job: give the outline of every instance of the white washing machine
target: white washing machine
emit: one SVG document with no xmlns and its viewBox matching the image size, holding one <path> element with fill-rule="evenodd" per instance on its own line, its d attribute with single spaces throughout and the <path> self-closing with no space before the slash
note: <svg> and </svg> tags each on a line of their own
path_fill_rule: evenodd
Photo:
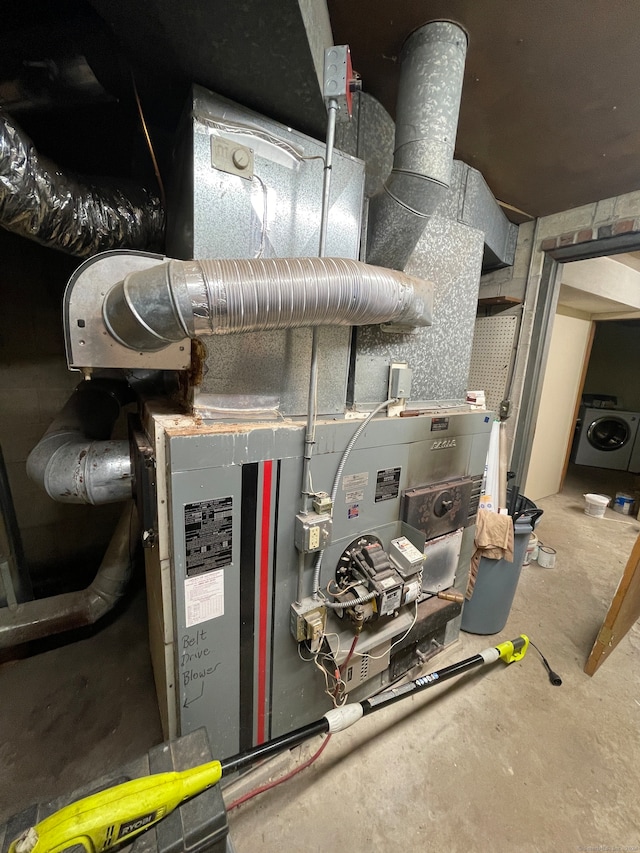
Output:
<svg viewBox="0 0 640 853">
<path fill-rule="evenodd" d="M 618 470 L 628 470 L 640 422 L 640 413 L 598 408 L 585 408 L 582 418 L 575 463 L 588 466 Z M 637 454 L 640 462 L 640 449 Z"/>
<path fill-rule="evenodd" d="M 629 471 L 636 474 L 640 473 L 640 424 L 636 435 L 636 439 L 632 451 L 628 468 Z"/>
</svg>

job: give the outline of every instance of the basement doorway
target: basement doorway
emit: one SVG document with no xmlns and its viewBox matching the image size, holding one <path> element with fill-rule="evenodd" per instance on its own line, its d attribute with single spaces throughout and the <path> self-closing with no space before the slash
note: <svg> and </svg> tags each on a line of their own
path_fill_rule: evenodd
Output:
<svg viewBox="0 0 640 853">
<path fill-rule="evenodd" d="M 626 358 L 630 359 L 630 371 L 637 362 L 637 344 L 640 328 L 640 243 L 634 234 L 635 243 L 629 243 L 629 234 L 624 238 L 606 238 L 585 246 L 569 246 L 547 252 L 533 322 L 533 334 L 511 464 L 511 468 L 520 472 L 526 494 L 534 500 L 561 491 L 566 475 L 575 473 L 571 457 L 576 428 L 581 413 L 582 395 L 592 392 L 617 398 L 617 409 L 640 411 L 640 383 L 626 371 Z M 611 352 L 612 337 L 624 341 L 624 353 Z M 605 378 L 608 390 L 594 386 Z M 599 478 L 608 469 L 597 468 Z"/>
<path fill-rule="evenodd" d="M 591 294 L 564 282 L 578 280 L 584 271 L 577 268 L 594 262 L 585 261 L 563 268 L 558 304 L 554 318 L 527 474 L 526 493 L 534 500 L 561 492 L 566 478 L 583 483 L 584 489 L 614 495 L 618 491 L 633 490 L 640 485 L 638 454 L 632 454 L 640 417 L 640 383 L 637 378 L 637 366 L 640 362 L 640 319 L 637 311 L 623 310 L 609 299 Z M 606 286 L 616 282 L 616 267 L 625 262 L 624 255 L 614 259 L 598 259 L 597 274 Z M 631 272 L 637 277 L 637 293 L 640 301 L 640 270 Z M 636 413 L 619 417 L 615 412 Z M 600 426 L 590 431 L 589 427 L 597 422 Z"/>
</svg>

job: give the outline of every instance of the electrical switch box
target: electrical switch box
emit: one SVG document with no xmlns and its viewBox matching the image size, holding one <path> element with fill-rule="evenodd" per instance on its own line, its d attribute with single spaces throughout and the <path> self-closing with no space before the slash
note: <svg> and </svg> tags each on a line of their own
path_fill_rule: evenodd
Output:
<svg viewBox="0 0 640 853">
<path fill-rule="evenodd" d="M 314 510 L 318 513 L 332 515 L 333 509 L 333 502 L 330 495 L 325 492 L 316 492 L 312 498 L 312 503 Z"/>
<path fill-rule="evenodd" d="M 425 555 L 417 548 L 405 537 L 400 537 L 391 541 L 389 551 L 389 555 L 392 562 L 396 567 L 404 578 L 410 575 L 415 575 L 420 569 L 425 559 Z"/>
<path fill-rule="evenodd" d="M 300 513 L 296 516 L 295 535 L 295 546 L 301 553 L 312 553 L 323 549 L 331 542 L 332 517 L 325 513 L 309 512 L 307 513 Z"/>
<path fill-rule="evenodd" d="M 390 397 L 401 399 L 409 398 L 411 392 L 412 370 L 405 364 L 392 365 L 390 373 Z"/>
<path fill-rule="evenodd" d="M 326 608 L 308 599 L 300 603 L 295 602 L 291 605 L 290 614 L 290 629 L 297 642 L 309 641 L 311 649 L 320 642 L 325 629 L 326 615 Z"/>
</svg>

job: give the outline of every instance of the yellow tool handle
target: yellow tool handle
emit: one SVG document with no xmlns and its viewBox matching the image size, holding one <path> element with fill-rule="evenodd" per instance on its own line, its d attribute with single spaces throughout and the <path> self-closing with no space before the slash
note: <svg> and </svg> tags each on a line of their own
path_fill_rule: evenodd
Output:
<svg viewBox="0 0 640 853">
<path fill-rule="evenodd" d="M 530 641 L 527 635 L 521 634 L 517 639 L 499 644 L 495 647 L 499 653 L 499 657 L 508 664 L 522 659 L 525 655 L 528 649 Z"/>
<path fill-rule="evenodd" d="M 213 761 L 185 771 L 163 773 L 132 780 L 89 796 L 61 809 L 31 828 L 9 845 L 9 853 L 60 853 L 73 847 L 81 847 L 88 853 L 98 853 L 129 840 L 163 818 L 184 801 L 200 793 L 218 782 L 222 774 L 220 761 Z"/>
</svg>

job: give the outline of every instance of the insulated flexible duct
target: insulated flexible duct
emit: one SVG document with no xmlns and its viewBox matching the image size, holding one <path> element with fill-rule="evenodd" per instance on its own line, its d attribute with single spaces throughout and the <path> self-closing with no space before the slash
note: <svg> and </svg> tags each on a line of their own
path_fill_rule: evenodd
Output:
<svg viewBox="0 0 640 853">
<path fill-rule="evenodd" d="M 108 439 L 119 413 L 121 405 L 129 400 L 129 392 L 126 383 L 96 379 L 80 383 L 61 412 L 27 459 L 27 474 L 35 482 L 54 500 L 67 503 L 102 504 L 122 501 L 132 497 L 132 473 L 128 441 Z"/>
<path fill-rule="evenodd" d="M 425 218 L 433 214 L 450 185 L 467 47 L 467 36 L 461 28 L 451 22 L 437 21 L 425 25 L 413 33 L 404 44 L 401 55 L 401 67 L 396 114 L 396 127 L 393 169 L 382 190 L 370 201 L 367 253 L 367 261 L 402 270 L 425 228 Z"/>
<path fill-rule="evenodd" d="M 164 239 L 164 213 L 159 199 L 143 188 L 78 177 L 62 170 L 38 153 L 29 137 L 20 129 L 4 110 L 0 109 L 0 225 L 8 230 L 47 246 L 84 258 L 112 248 L 144 249 L 150 251 L 161 250 Z"/>
<path fill-rule="evenodd" d="M 325 325 L 354 325 L 388 323 L 414 327 L 430 325 L 430 286 L 420 280 L 396 271 L 373 267 L 354 260 L 338 258 L 275 259 L 172 261 L 130 274 L 109 291 L 103 305 L 104 321 L 112 336 L 125 346 L 134 350 L 151 352 L 188 337 Z"/>
</svg>

